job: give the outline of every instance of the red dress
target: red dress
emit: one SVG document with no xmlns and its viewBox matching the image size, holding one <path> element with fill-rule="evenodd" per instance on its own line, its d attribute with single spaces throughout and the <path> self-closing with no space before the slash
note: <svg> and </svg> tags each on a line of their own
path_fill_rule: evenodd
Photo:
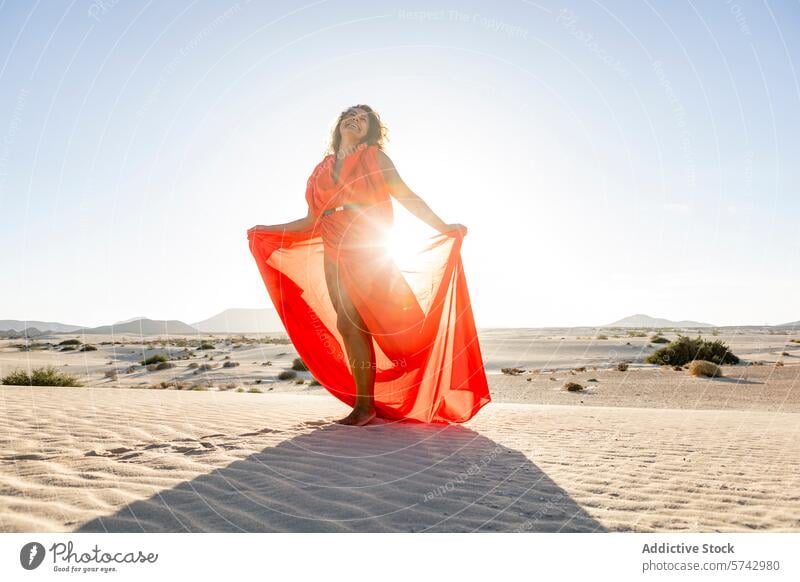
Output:
<svg viewBox="0 0 800 582">
<path fill-rule="evenodd" d="M 434 235 L 423 242 L 408 265 L 399 265 L 389 254 L 385 237 L 393 219 L 391 197 L 377 158 L 378 146 L 362 144 L 342 161 L 338 182 L 333 179 L 334 155 L 327 155 L 316 167 L 307 181 L 306 200 L 316 224 L 303 232 L 248 232 L 250 249 L 276 309 L 297 352 L 317 380 L 336 397 L 352 407 L 356 399 L 355 385 L 323 271 L 325 256 L 337 262 L 341 282 L 372 337 L 376 361 L 374 398 L 377 416 L 389 419 L 411 419 L 426 422 L 465 422 L 491 400 L 460 256 L 462 237 L 458 232 Z M 322 215 L 323 210 L 348 203 L 362 206 Z"/>
</svg>

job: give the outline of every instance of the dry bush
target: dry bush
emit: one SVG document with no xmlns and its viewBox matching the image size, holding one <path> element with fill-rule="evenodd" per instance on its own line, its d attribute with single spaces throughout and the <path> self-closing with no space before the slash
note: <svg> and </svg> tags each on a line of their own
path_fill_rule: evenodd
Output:
<svg viewBox="0 0 800 582">
<path fill-rule="evenodd" d="M 584 386 L 578 383 L 572 382 L 567 382 L 564 386 L 565 390 L 573 392 L 582 391 L 584 390 Z"/>
<path fill-rule="evenodd" d="M 647 357 L 645 361 L 652 364 L 671 365 L 683 365 L 695 360 L 709 361 L 718 365 L 739 363 L 739 358 L 732 353 L 724 342 L 720 340 L 709 341 L 702 339 L 699 335 L 695 338 L 679 335 L 677 339 Z"/>
<path fill-rule="evenodd" d="M 721 368 L 716 364 L 712 362 L 704 360 L 693 360 L 688 365 L 689 373 L 694 376 L 717 377 L 722 376 Z"/>
<path fill-rule="evenodd" d="M 621 372 L 627 371 L 629 366 L 628 363 L 624 362 L 619 362 L 616 366 L 616 370 L 619 371 L 623 371 Z"/>
<path fill-rule="evenodd" d="M 50 366 L 43 368 L 38 368 L 31 371 L 30 375 L 23 370 L 19 369 L 4 377 L 0 380 L 0 384 L 13 385 L 44 386 L 56 386 L 79 387 L 82 385 L 75 376 L 59 372 L 56 367 Z"/>
</svg>

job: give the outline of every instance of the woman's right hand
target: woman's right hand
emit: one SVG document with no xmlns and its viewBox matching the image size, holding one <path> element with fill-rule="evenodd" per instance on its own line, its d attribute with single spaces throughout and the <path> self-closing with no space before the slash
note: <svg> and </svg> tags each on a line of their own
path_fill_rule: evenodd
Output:
<svg viewBox="0 0 800 582">
<path fill-rule="evenodd" d="M 269 225 L 256 225 L 247 230 L 248 235 L 252 232 L 263 232 L 274 231 L 276 227 Z"/>
<path fill-rule="evenodd" d="M 267 232 L 286 233 L 301 232 L 312 228 L 315 224 L 315 220 L 310 211 L 309 211 L 306 217 L 285 224 L 269 225 L 256 225 L 247 230 L 249 238 L 250 233 L 259 232 Z"/>
</svg>

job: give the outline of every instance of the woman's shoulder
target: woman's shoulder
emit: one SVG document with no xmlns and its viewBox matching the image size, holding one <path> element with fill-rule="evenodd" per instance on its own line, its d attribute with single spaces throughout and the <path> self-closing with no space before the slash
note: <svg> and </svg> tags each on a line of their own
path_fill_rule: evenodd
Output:
<svg viewBox="0 0 800 582">
<path fill-rule="evenodd" d="M 391 159 L 385 152 L 383 149 L 376 145 L 374 145 L 374 157 L 378 165 L 384 170 L 390 170 L 394 168 L 394 165 Z"/>
</svg>

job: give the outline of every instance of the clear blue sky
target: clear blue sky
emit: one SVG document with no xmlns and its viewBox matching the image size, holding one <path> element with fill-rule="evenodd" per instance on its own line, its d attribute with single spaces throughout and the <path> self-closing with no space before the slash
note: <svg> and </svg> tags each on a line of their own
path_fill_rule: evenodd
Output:
<svg viewBox="0 0 800 582">
<path fill-rule="evenodd" d="M 323 155 L 332 121 L 345 106 L 366 102 L 378 110 L 391 130 L 388 152 L 406 181 L 444 220 L 468 225 L 463 257 L 478 326 L 598 325 L 635 312 L 725 325 L 777 323 L 800 319 L 800 197 L 797 162 L 800 158 L 800 2 L 667 1 L 345 2 L 0 0 L 0 294 L 0 318 L 39 319 L 94 326 L 140 315 L 196 321 L 229 307 L 271 306 L 246 243 L 246 228 L 303 217 L 306 177 Z"/>
</svg>

